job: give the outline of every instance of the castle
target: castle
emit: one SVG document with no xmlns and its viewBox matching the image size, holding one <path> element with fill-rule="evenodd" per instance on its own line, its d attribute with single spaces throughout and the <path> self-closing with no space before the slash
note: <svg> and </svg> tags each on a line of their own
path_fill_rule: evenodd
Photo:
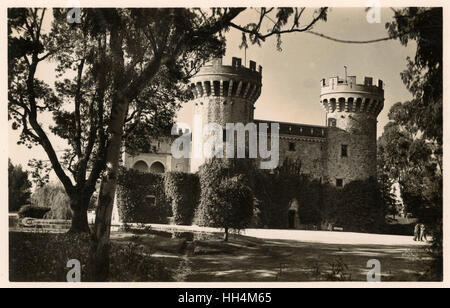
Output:
<svg viewBox="0 0 450 308">
<path fill-rule="evenodd" d="M 334 77 L 321 80 L 320 103 L 326 111 L 326 125 L 316 126 L 254 119 L 255 104 L 262 91 L 262 68 L 253 61 L 249 61 L 249 67 L 243 66 L 240 58 L 232 58 L 232 65 L 224 65 L 219 57 L 204 65 L 191 81 L 190 86 L 193 96 L 195 115 L 200 115 L 204 124 L 213 122 L 224 126 L 227 123 L 268 123 L 279 123 L 279 163 L 281 164 L 287 159 L 301 161 L 302 172 L 322 181 L 341 187 L 354 180 L 363 180 L 376 175 L 376 137 L 377 117 L 384 105 L 384 96 L 383 83 L 380 79 L 375 85 L 371 77 L 365 77 L 363 83 L 357 83 L 356 76 Z M 125 167 L 146 171 L 160 173 L 172 171 L 195 172 L 204 161 L 186 158 L 175 158 L 171 153 L 171 144 L 176 136 L 171 136 L 152 141 L 157 152 L 134 155 L 125 154 L 123 160 Z"/>
</svg>

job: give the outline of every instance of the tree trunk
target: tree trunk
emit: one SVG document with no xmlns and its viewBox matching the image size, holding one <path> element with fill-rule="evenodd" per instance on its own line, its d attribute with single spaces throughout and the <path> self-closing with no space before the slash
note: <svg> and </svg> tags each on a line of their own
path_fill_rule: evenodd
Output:
<svg viewBox="0 0 450 308">
<path fill-rule="evenodd" d="M 110 37 L 110 43 L 112 54 L 113 80 L 113 87 L 114 91 L 112 96 L 111 113 L 108 129 L 109 138 L 106 153 L 106 169 L 101 183 L 96 214 L 95 226 L 92 236 L 92 244 L 90 252 L 91 278 L 93 281 L 100 282 L 107 281 L 109 274 L 110 231 L 114 201 L 119 170 L 119 161 L 121 153 L 122 139 L 125 120 L 128 112 L 129 102 L 140 93 L 145 85 L 149 83 L 159 70 L 161 63 L 161 54 L 155 57 L 143 74 L 137 84 L 126 86 L 127 82 L 125 74 L 123 46 L 123 38 L 119 32 L 119 28 L 112 27 Z"/>
<path fill-rule="evenodd" d="M 73 213 L 71 227 L 67 233 L 90 233 L 90 229 L 88 223 L 87 211 L 89 203 L 90 198 L 71 197 L 71 208 Z"/>
<path fill-rule="evenodd" d="M 78 209 L 77 210 L 73 210 L 73 215 L 72 219 L 71 228 L 69 229 L 69 233 L 90 233 L 90 229 L 88 224 L 87 211 L 88 210 L 84 210 Z"/>
<path fill-rule="evenodd" d="M 101 184 L 100 189 L 94 230 L 92 236 L 92 245 L 90 254 L 91 264 L 93 267 L 92 279 L 97 282 L 102 282 L 107 281 L 109 273 L 110 230 L 111 224 L 114 201 L 117 182 L 117 177 L 119 170 L 119 165 L 120 151 L 122 139 L 122 129 L 124 120 L 126 113 L 126 108 L 119 108 L 124 110 L 120 112 L 120 118 L 113 122 L 118 131 L 112 134 L 109 145 L 107 149 L 107 166 L 106 173 L 103 178 Z"/>
<path fill-rule="evenodd" d="M 225 227 L 224 237 L 224 241 L 227 242 L 228 242 L 228 236 L 229 238 L 228 234 L 229 236 L 229 231 L 228 227 Z"/>
<path fill-rule="evenodd" d="M 129 99 L 123 92 L 126 87 L 124 62 L 123 43 L 123 38 L 120 33 L 120 25 L 112 23 L 110 33 L 110 43 L 112 58 L 113 80 L 113 87 L 114 91 L 112 96 L 111 113 L 108 131 L 109 136 L 106 151 L 106 169 L 102 178 L 96 211 L 96 216 L 95 225 L 92 236 L 92 240 L 89 258 L 90 267 L 90 277 L 93 281 L 100 282 L 108 281 L 109 271 L 110 230 L 117 178 L 119 167 L 119 162 L 122 140 L 123 128 L 128 109 Z"/>
</svg>

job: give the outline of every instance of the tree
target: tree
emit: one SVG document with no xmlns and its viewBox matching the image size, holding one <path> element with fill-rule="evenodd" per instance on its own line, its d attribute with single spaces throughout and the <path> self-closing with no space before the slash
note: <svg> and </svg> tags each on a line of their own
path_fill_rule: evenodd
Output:
<svg viewBox="0 0 450 308">
<path fill-rule="evenodd" d="M 394 10 L 394 20 L 385 25 L 391 37 L 399 39 L 402 44 L 406 46 L 410 40 L 414 40 L 417 44 L 415 59 L 407 58 L 407 69 L 401 73 L 401 78 L 408 89 L 415 98 L 408 103 L 410 117 L 402 120 L 405 122 L 410 122 L 417 126 L 423 133 L 426 139 L 435 141 L 442 146 L 442 117 L 443 111 L 442 104 L 443 102 L 442 97 L 443 75 L 442 70 L 443 36 L 443 10 L 439 7 L 411 7 L 409 8 Z"/>
<path fill-rule="evenodd" d="M 59 34 L 50 36 L 41 33 L 45 9 L 10 9 L 9 14 L 9 110 L 16 127 L 22 126 L 22 142 L 41 145 L 49 156 L 53 169 L 63 184 L 71 200 L 74 213 L 72 230 L 87 231 L 86 205 L 95 188 L 96 179 L 102 178 L 98 200 L 95 226 L 93 231 L 92 260 L 97 271 L 94 275 L 96 280 L 106 281 L 108 269 L 109 232 L 121 150 L 126 133 L 127 119 L 131 118 L 138 128 L 143 117 L 134 107 L 147 106 L 148 99 L 142 99 L 141 95 L 150 94 L 146 89 L 153 88 L 158 89 L 158 77 L 174 76 L 168 84 L 179 84 L 172 81 L 185 81 L 209 58 L 223 54 L 225 45 L 224 33 L 233 27 L 243 32 L 243 44 L 249 38 L 251 43 L 258 44 L 273 35 L 278 37 L 278 47 L 282 33 L 309 31 L 319 20 L 326 20 L 327 8 L 315 9 L 312 18 L 302 27 L 305 9 L 279 8 L 261 9 L 259 22 L 239 25 L 232 21 L 246 8 L 183 9 L 165 8 L 161 9 L 82 9 L 81 23 L 67 24 L 65 10 L 56 10 L 53 32 Z M 70 97 L 74 108 L 69 114 L 62 110 L 62 100 L 46 85 L 34 77 L 39 63 L 51 57 L 60 60 L 60 71 L 73 70 L 76 76 L 72 83 L 65 82 L 58 87 L 61 96 Z M 42 111 L 55 112 L 58 125 L 65 124 L 63 130 L 57 129 L 53 131 L 67 140 L 71 148 L 61 163 L 50 141 L 37 116 Z M 263 20 L 271 14 L 275 14 L 276 23 L 266 33 L 262 28 Z M 71 170 L 76 185 L 65 172 L 63 166 Z M 86 170 L 89 164 L 90 170 L 88 178 Z M 83 71 L 87 76 L 83 81 Z"/>
<path fill-rule="evenodd" d="M 442 247 L 442 242 L 437 244 L 442 238 L 442 198 L 443 190 L 442 183 L 443 167 L 442 163 L 443 149 L 443 128 L 442 124 L 443 108 L 443 74 L 442 70 L 443 38 L 443 9 L 438 7 L 412 7 L 403 9 L 395 10 L 394 21 L 386 25 L 391 37 L 397 37 L 403 45 L 407 45 L 411 39 L 418 43 L 414 59 L 407 58 L 407 69 L 400 74 L 404 83 L 413 96 L 413 100 L 403 103 L 403 116 L 396 117 L 394 121 L 397 126 L 412 128 L 417 135 L 413 142 L 403 139 L 403 148 L 407 148 L 412 157 L 405 163 L 415 162 L 422 165 L 405 169 L 409 172 L 403 176 L 405 182 L 401 186 L 402 196 L 410 208 L 419 209 L 415 214 L 422 220 L 430 222 L 430 228 L 434 230 L 435 246 Z"/>
<path fill-rule="evenodd" d="M 82 23 L 69 24 L 66 19 L 66 10 L 52 10 L 53 16 L 51 35 L 47 34 L 42 27 L 46 10 L 42 9 L 10 9 L 8 23 L 9 64 L 8 69 L 8 99 L 9 119 L 12 123 L 13 129 L 22 129 L 19 142 L 30 148 L 37 145 L 42 147 L 48 155 L 49 164 L 37 159 L 29 162 L 33 170 L 32 175 L 39 187 L 48 183 L 48 171 L 54 170 L 70 199 L 70 206 L 73 212 L 71 232 L 90 232 L 87 220 L 87 210 L 98 181 L 106 165 L 106 149 L 109 145 L 110 125 L 112 97 L 111 51 L 108 47 L 106 34 L 98 32 L 92 23 L 89 23 L 89 10 L 83 10 Z M 157 135 L 171 125 L 173 117 L 179 105 L 187 96 L 182 83 L 178 82 L 178 77 L 161 69 L 151 86 L 147 87 L 131 100 L 127 108 L 127 116 L 124 122 L 123 136 L 130 150 L 145 146 L 142 137 L 137 139 L 137 133 Z M 57 65 L 56 70 L 57 80 L 53 88 L 36 78 L 36 71 L 46 60 L 53 60 Z M 51 133 L 67 142 L 68 146 L 62 156 L 58 156 L 49 136 Z M 46 127 L 39 118 L 46 113 L 53 116 L 53 124 Z M 140 70 L 143 64 L 135 59 L 133 70 L 127 72 L 131 77 L 135 75 L 134 70 Z M 131 49 L 134 41 L 143 38 L 129 37 L 127 41 Z"/>
<path fill-rule="evenodd" d="M 14 166 L 9 158 L 8 160 L 8 185 L 9 207 L 8 206 L 9 212 L 18 211 L 22 205 L 29 203 L 29 199 L 31 194 L 31 189 L 32 185 L 28 178 L 28 172 L 23 170 L 21 165 Z"/>
<path fill-rule="evenodd" d="M 394 191 L 395 179 L 390 178 L 390 166 L 386 165 L 384 159 L 386 155 L 384 146 L 378 143 L 377 154 L 377 181 L 380 192 L 380 197 L 384 207 L 386 209 L 387 213 L 393 215 L 393 219 L 395 219 L 395 216 L 400 214 L 401 209 L 399 208 Z"/>
<path fill-rule="evenodd" d="M 49 219 L 62 219 L 66 220 L 72 218 L 72 212 L 70 206 L 70 200 L 65 191 L 63 187 L 59 184 L 48 184 L 36 188 L 31 197 L 31 202 L 34 206 L 41 207 L 47 207 L 51 210 L 45 214 L 44 218 Z"/>
<path fill-rule="evenodd" d="M 202 226 L 224 228 L 224 240 L 228 241 L 228 233 L 229 229 L 242 229 L 248 227 L 253 217 L 253 194 L 254 162 L 248 160 L 234 159 L 225 159 L 213 158 L 204 163 L 200 168 L 199 172 L 200 192 L 200 202 L 196 210 L 195 217 L 195 224 Z"/>
<path fill-rule="evenodd" d="M 341 226 L 343 226 L 345 230 L 361 232 L 380 232 L 385 222 L 385 210 L 380 193 L 379 185 L 376 178 L 372 177 L 363 181 L 361 180 L 356 180 L 349 183 L 341 190 L 338 192 L 339 200 L 337 200 L 338 204 L 338 219 L 337 223 Z"/>
<path fill-rule="evenodd" d="M 410 116 L 411 103 L 396 103 L 391 109 L 389 115 L 390 121 L 385 127 L 383 134 L 379 139 L 378 146 L 379 168 L 385 177 L 389 177 L 388 182 L 399 182 L 401 195 L 406 211 L 411 213 L 427 226 L 433 237 L 433 244 L 432 255 L 434 260 L 429 274 L 432 280 L 441 280 L 442 274 L 442 212 L 443 196 L 442 157 L 436 154 L 437 143 L 424 137 L 425 136 L 412 121 L 404 120 Z"/>
<path fill-rule="evenodd" d="M 245 185 L 242 177 L 236 176 L 231 178 L 225 178 L 219 185 L 215 186 L 214 192 L 202 191 L 202 196 L 201 205 L 205 211 L 204 215 L 206 215 L 206 226 L 224 228 L 224 241 L 228 241 L 229 229 L 244 229 L 249 225 L 253 216 L 253 193 L 249 186 Z"/>
<path fill-rule="evenodd" d="M 199 186 L 197 174 L 193 174 L 181 172 L 170 172 L 165 174 L 164 179 L 164 185 L 166 194 L 172 205 L 172 212 L 175 224 L 187 225 L 191 225 L 199 196 Z"/>
<path fill-rule="evenodd" d="M 401 193 L 407 211 L 417 217 L 421 217 L 430 205 L 427 201 L 422 198 L 423 192 L 427 191 L 431 188 L 427 179 L 433 178 L 439 174 L 439 158 L 433 155 L 434 147 L 434 143 L 427 140 L 416 125 L 406 120 L 410 115 L 410 102 L 404 103 L 397 103 L 390 108 L 389 116 L 390 122 L 385 126 L 384 131 L 378 142 L 379 171 L 388 176 L 391 183 L 400 183 Z"/>
<path fill-rule="evenodd" d="M 99 271 L 94 275 L 101 280 L 105 280 L 108 273 L 108 258 L 110 225 L 116 186 L 116 181 L 124 121 L 129 104 L 143 89 L 153 82 L 156 75 L 165 68 L 170 72 L 176 72 L 179 77 L 186 76 L 193 68 L 197 68 L 204 62 L 195 60 L 205 60 L 211 57 L 223 54 L 225 40 L 223 33 L 233 27 L 243 31 L 243 42 L 249 37 L 252 43 L 257 44 L 271 35 L 277 35 L 279 44 L 281 34 L 309 30 L 318 20 L 326 20 L 327 8 L 319 9 L 308 24 L 302 28 L 299 22 L 304 9 L 300 11 L 287 8 L 278 9 L 276 14 L 277 22 L 267 35 L 261 33 L 262 20 L 274 9 L 261 10 L 259 22 L 246 25 L 242 27 L 232 22 L 246 8 L 215 8 L 210 10 L 194 9 L 130 9 L 92 10 L 94 18 L 90 18 L 94 22 L 103 21 L 96 28 L 110 37 L 113 89 L 111 102 L 110 135 L 106 152 L 106 171 L 102 179 L 99 196 L 93 240 L 93 249 L 92 256 Z M 146 43 L 143 48 L 123 49 L 126 41 L 125 29 L 128 34 L 130 29 L 142 34 L 134 43 Z M 133 57 L 130 61 L 125 61 L 126 56 L 134 56 L 136 50 L 149 50 L 138 54 L 143 61 L 143 69 L 130 78 L 127 72 L 134 67 Z M 287 23 L 292 15 L 292 26 Z M 282 28 L 288 28 L 285 33 Z"/>
</svg>

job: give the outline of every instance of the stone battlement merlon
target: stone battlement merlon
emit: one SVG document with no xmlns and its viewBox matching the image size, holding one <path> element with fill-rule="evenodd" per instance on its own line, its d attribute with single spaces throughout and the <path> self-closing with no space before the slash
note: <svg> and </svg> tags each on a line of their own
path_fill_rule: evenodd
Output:
<svg viewBox="0 0 450 308">
<path fill-rule="evenodd" d="M 206 96 L 219 96 L 224 97 L 231 96 L 242 97 L 255 103 L 261 92 L 262 81 L 262 68 L 260 65 L 257 70 L 257 63 L 251 60 L 248 68 L 242 65 L 242 59 L 234 57 L 232 59 L 232 65 L 223 65 L 222 58 L 216 58 L 210 61 L 202 67 L 198 73 L 192 78 L 190 87 L 196 99 Z"/>
<path fill-rule="evenodd" d="M 233 56 L 231 65 L 223 65 L 222 58 L 216 58 L 206 63 L 200 70 L 193 78 L 197 82 L 201 80 L 207 80 L 212 78 L 217 80 L 222 79 L 226 80 L 230 79 L 243 80 L 247 80 L 254 83 L 261 84 L 262 74 L 262 68 L 259 64 L 258 70 L 256 62 L 250 60 L 249 63 L 250 63 L 249 67 L 242 66 L 242 60 Z"/>
<path fill-rule="evenodd" d="M 259 75 L 262 75 L 262 67 L 260 64 L 257 68 L 257 63 L 254 61 L 250 60 L 249 62 L 249 66 L 247 68 L 244 63 L 243 65 L 242 63 L 242 59 L 237 57 L 232 57 L 232 60 L 231 65 L 223 65 L 223 60 L 220 56 L 219 58 L 215 58 L 205 64 L 203 67 L 232 67 L 236 69 L 241 69 L 248 70 L 259 73 Z"/>
<path fill-rule="evenodd" d="M 345 78 L 341 78 L 338 76 L 334 77 L 330 77 L 328 80 L 324 79 L 321 80 L 321 93 L 323 94 L 330 91 L 331 92 L 343 90 L 369 92 L 369 93 L 382 94 L 384 93 L 384 84 L 380 78 L 375 85 L 372 77 L 364 77 L 363 83 L 357 83 L 357 76 L 348 76 Z"/>
<path fill-rule="evenodd" d="M 384 96 L 383 81 L 379 79 L 376 85 L 373 82 L 373 77 L 364 77 L 364 83 L 357 83 L 356 76 L 346 76 L 346 78 L 342 79 L 338 77 L 330 77 L 327 83 L 325 79 L 321 80 L 320 102 L 328 114 L 336 111 L 341 112 L 354 112 L 370 114 L 375 117 L 380 113 L 384 106 Z"/>
</svg>

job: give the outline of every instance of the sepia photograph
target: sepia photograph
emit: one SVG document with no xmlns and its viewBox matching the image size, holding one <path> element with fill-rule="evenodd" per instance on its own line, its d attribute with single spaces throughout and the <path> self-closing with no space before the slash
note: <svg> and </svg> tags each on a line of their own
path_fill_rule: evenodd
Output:
<svg viewBox="0 0 450 308">
<path fill-rule="evenodd" d="M 210 289 L 217 283 L 303 283 L 326 283 L 332 286 L 345 282 L 375 283 L 444 283 L 444 226 L 443 117 L 443 35 L 444 3 L 434 6 L 417 1 L 409 6 L 389 6 L 377 1 L 356 1 L 357 6 L 329 6 L 325 0 L 308 7 L 302 2 L 269 6 L 235 7 L 236 3 L 177 5 L 171 7 L 132 2 L 92 8 L 89 3 L 64 1 L 50 8 L 30 2 L 27 7 L 11 4 L 5 8 L 4 50 L 8 57 L 4 72 L 8 119 L 4 115 L 8 177 L 2 184 L 8 199 L 8 225 L 4 226 L 8 268 L 5 276 L 8 283 L 134 283 L 166 283 L 189 287 L 190 283 L 206 283 Z M 184 293 L 175 299 L 180 303 L 213 303 L 216 298 Z M 237 301 L 262 303 L 274 300 L 269 293 L 243 293 Z M 219 301 L 234 300 L 225 296 Z"/>
</svg>

